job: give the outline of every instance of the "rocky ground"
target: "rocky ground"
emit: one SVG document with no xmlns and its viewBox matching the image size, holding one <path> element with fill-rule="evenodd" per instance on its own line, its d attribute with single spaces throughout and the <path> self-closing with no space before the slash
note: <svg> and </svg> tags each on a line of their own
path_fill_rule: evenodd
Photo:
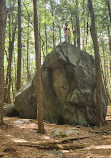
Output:
<svg viewBox="0 0 111 158">
<path fill-rule="evenodd" d="M 86 127 L 78 126 L 60 125 L 52 124 L 45 122 L 44 123 L 45 128 L 46 132 L 44 135 L 37 133 L 37 122 L 36 120 L 28 119 L 23 119 L 15 117 L 4 117 L 5 124 L 1 126 L 0 127 L 0 158 L 54 158 L 111 158 L 111 107 L 108 107 L 108 111 L 106 119 L 106 124 L 101 128 L 100 129 L 96 127 Z"/>
</svg>

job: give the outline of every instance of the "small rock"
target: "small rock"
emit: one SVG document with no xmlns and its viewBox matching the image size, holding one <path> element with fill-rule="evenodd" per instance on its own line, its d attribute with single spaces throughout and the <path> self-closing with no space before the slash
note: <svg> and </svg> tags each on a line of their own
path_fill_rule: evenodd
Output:
<svg viewBox="0 0 111 158">
<path fill-rule="evenodd" d="M 57 156 L 64 157 L 65 158 L 67 156 L 65 154 L 60 151 L 52 150 L 51 150 L 46 153 Z"/>
<path fill-rule="evenodd" d="M 20 125 L 26 123 L 22 120 L 19 120 L 14 122 L 18 125 Z"/>
<path fill-rule="evenodd" d="M 64 135 L 68 136 L 73 134 L 77 134 L 80 135 L 80 132 L 78 128 L 75 128 L 71 129 L 67 129 L 64 134 Z"/>
<path fill-rule="evenodd" d="M 54 137 L 60 136 L 61 134 L 60 133 L 61 131 L 59 129 L 54 132 Z"/>
<path fill-rule="evenodd" d="M 74 130 L 73 129 L 69 129 L 65 131 L 65 135 L 68 136 L 73 133 L 74 133 Z"/>
</svg>

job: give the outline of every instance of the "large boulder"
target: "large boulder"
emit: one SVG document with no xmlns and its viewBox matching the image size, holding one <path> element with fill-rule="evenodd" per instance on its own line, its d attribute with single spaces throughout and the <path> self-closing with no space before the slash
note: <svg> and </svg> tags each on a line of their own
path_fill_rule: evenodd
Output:
<svg viewBox="0 0 111 158">
<path fill-rule="evenodd" d="M 52 51 L 46 58 L 42 66 L 42 77 L 43 97 L 44 119 L 52 123 L 65 124 L 70 124 L 91 125 L 95 125 L 96 121 L 96 104 L 95 106 L 96 98 L 96 88 L 95 63 L 93 57 L 86 52 L 81 50 L 73 45 L 64 41 L 63 43 L 55 47 Z M 36 85 L 35 78 L 37 77 L 33 77 L 33 78 L 28 85 L 20 90 L 15 99 L 15 104 L 17 111 L 19 108 L 19 113 L 22 117 L 33 118 L 35 117 L 36 109 L 36 102 L 35 89 Z M 105 119 L 107 108 L 107 103 L 105 95 L 104 88 L 103 89 L 103 95 L 102 99 L 103 115 L 104 119 Z M 33 111 L 34 115 L 31 114 Z"/>
</svg>

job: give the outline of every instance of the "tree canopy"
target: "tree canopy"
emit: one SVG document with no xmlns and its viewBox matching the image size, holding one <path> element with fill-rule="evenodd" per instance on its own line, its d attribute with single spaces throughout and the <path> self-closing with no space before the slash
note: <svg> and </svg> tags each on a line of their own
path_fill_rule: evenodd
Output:
<svg viewBox="0 0 111 158">
<path fill-rule="evenodd" d="M 80 41 L 80 48 L 88 52 L 89 54 L 94 55 L 94 51 L 93 44 L 90 31 L 91 27 L 91 23 L 89 11 L 88 6 L 88 2 L 85 0 L 39 0 L 37 2 L 38 18 L 39 36 L 41 40 L 41 47 L 40 45 L 42 64 L 48 52 L 50 53 L 54 46 L 64 41 L 64 34 L 63 29 L 65 22 L 68 22 L 71 33 L 71 43 L 79 47 L 79 39 Z M 100 53 L 102 70 L 103 70 L 103 76 L 106 89 L 110 98 L 111 92 L 110 88 L 111 78 L 111 48 L 110 44 L 111 42 L 110 27 L 110 5 L 111 5 L 109 0 L 93 0 L 93 4 L 96 24 L 97 33 L 99 44 Z M 34 38 L 34 33 L 33 10 L 33 5 L 32 1 L 26 0 L 21 0 L 21 49 L 22 53 L 21 64 L 21 86 L 25 85 L 25 84 L 30 77 L 35 71 L 36 67 L 35 61 Z M 13 46 L 11 66 L 11 84 L 10 88 L 11 94 L 11 100 L 13 100 L 16 92 L 17 73 L 18 43 L 18 20 L 17 22 L 18 14 L 18 3 L 19 2 L 15 1 L 14 5 L 12 0 L 7 0 L 6 5 L 7 8 L 10 8 L 8 14 L 7 19 L 5 45 L 5 58 L 4 56 L 5 79 L 6 80 L 8 68 L 10 49 L 10 44 L 13 40 Z M 7 88 L 8 82 L 7 84 L 5 80 L 6 85 Z"/>
</svg>

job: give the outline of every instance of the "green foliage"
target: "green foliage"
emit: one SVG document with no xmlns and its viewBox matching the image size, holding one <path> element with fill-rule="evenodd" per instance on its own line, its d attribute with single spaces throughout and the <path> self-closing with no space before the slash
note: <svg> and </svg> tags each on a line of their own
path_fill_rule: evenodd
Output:
<svg viewBox="0 0 111 158">
<path fill-rule="evenodd" d="M 39 24 L 39 32 L 41 39 L 41 51 L 42 61 L 44 60 L 44 56 L 46 56 L 46 47 L 49 54 L 53 48 L 53 30 L 52 25 L 54 21 L 54 29 L 55 41 L 56 45 L 60 43 L 59 34 L 59 28 L 61 28 L 61 31 L 62 41 L 64 41 L 64 37 L 63 28 L 66 21 L 70 24 L 69 25 L 71 32 L 71 42 L 73 43 L 74 40 L 73 33 L 74 26 L 76 29 L 76 1 L 74 0 L 38 0 L 37 3 L 38 16 Z M 23 86 L 27 81 L 27 38 L 29 41 L 28 51 L 29 53 L 29 62 L 28 60 L 30 74 L 32 75 L 35 71 L 35 60 L 34 43 L 33 12 L 33 5 L 32 1 L 28 0 L 23 0 L 22 3 L 22 80 Z M 105 1 L 103 0 L 96 0 L 94 1 L 93 1 L 95 17 L 96 17 L 96 24 L 100 49 L 100 53 L 103 66 L 104 65 L 103 48 L 102 49 L 101 39 L 104 40 L 105 57 L 106 59 L 107 67 L 109 68 L 110 63 L 109 58 L 110 58 L 109 54 L 108 39 L 108 31 L 107 29 L 110 22 L 109 17 L 107 5 Z M 89 12 L 86 0 L 79 0 L 79 13 L 80 27 L 81 45 L 81 49 L 85 49 L 88 52 L 93 55 L 93 46 L 90 33 L 90 27 L 91 25 L 89 16 Z M 10 16 L 10 20 L 8 15 L 7 20 L 5 51 L 5 75 L 6 76 L 8 61 L 9 44 L 10 40 L 9 35 L 9 30 L 11 33 L 11 37 L 12 39 L 12 35 L 17 18 L 18 2 L 17 4 L 17 0 L 14 6 L 9 12 Z M 18 44 L 17 35 L 18 29 L 16 29 L 16 32 L 14 44 L 14 48 L 12 64 L 12 80 L 15 84 L 14 83 L 14 88 L 11 93 L 15 92 L 16 79 L 17 63 L 17 58 Z M 7 0 L 7 8 L 8 8 L 12 5 L 14 1 L 12 0 Z M 47 39 L 47 47 L 46 44 L 46 37 Z M 108 84 L 110 84 L 110 80 L 109 79 Z M 105 72 L 107 70 L 104 70 L 104 74 Z M 28 32 L 29 30 L 29 34 L 28 36 Z M 84 40 L 84 45 L 83 43 Z"/>
</svg>

